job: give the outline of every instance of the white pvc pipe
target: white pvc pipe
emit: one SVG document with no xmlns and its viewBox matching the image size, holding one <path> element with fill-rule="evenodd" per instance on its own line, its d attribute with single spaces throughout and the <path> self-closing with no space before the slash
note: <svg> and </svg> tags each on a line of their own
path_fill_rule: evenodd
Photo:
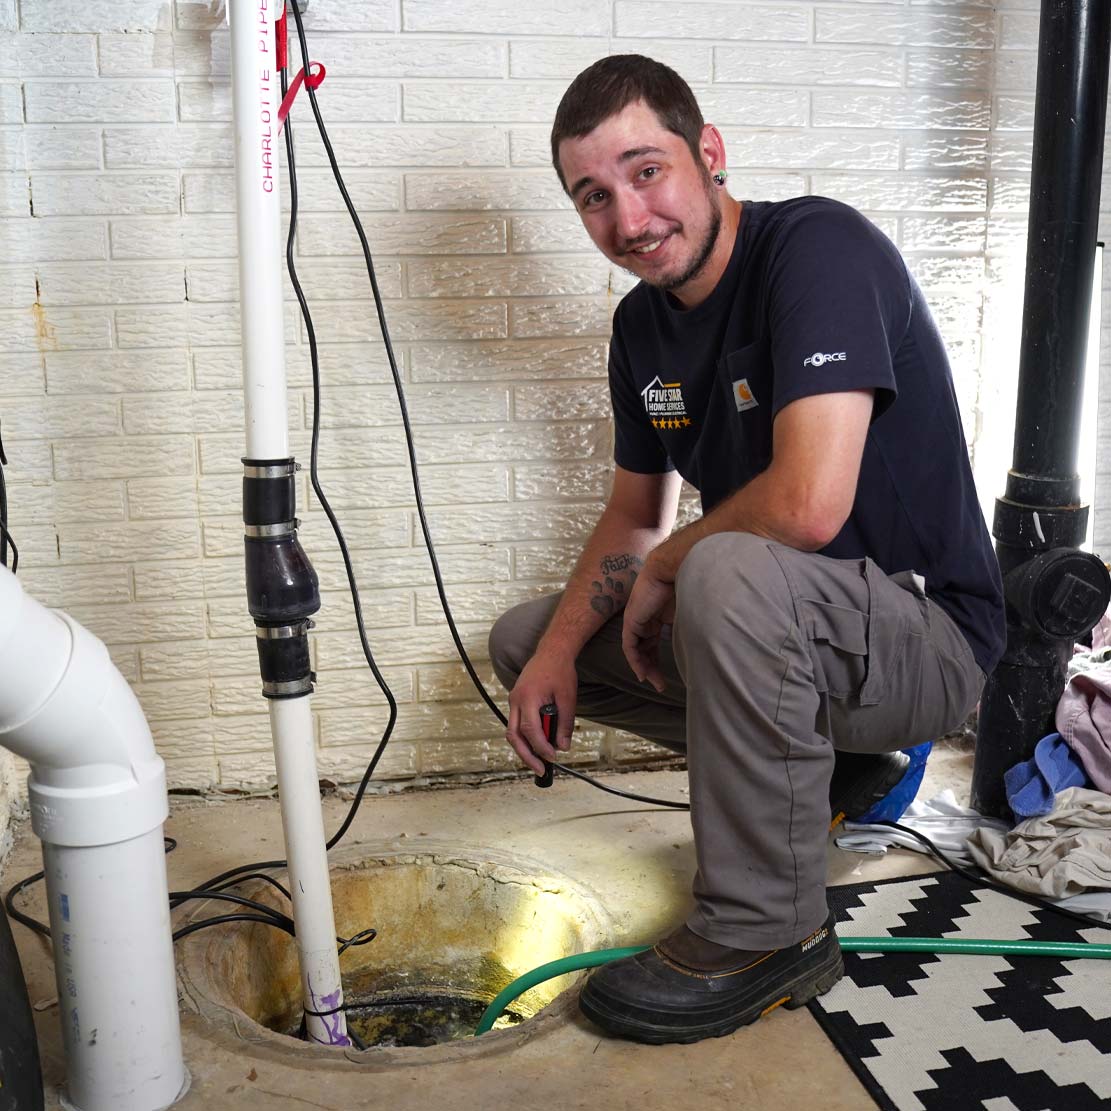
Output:
<svg viewBox="0 0 1111 1111">
<path fill-rule="evenodd" d="M 135 839 L 107 846 L 69 847 L 43 843 L 43 857 L 55 959 L 55 972 L 67 1067 L 68 1103 L 81 1111 L 146 1111 L 171 1105 L 182 1091 L 184 1076 L 178 1069 L 163 1070 L 165 1061 L 181 1060 L 176 991 L 169 1001 L 151 982 L 151 970 L 174 969 L 163 836 L 161 826 Z"/>
<path fill-rule="evenodd" d="M 235 140 L 237 215 L 247 458 L 259 460 L 285 459 L 289 454 L 286 404 L 281 259 L 283 255 L 280 208 L 278 111 L 281 99 L 276 53 L 275 23 L 282 13 L 284 0 L 228 0 L 228 14 L 231 31 L 233 108 Z"/>
<path fill-rule="evenodd" d="M 278 111 L 281 85 L 277 68 L 275 22 L 283 12 L 284 0 L 230 0 L 233 106 L 235 124 L 238 231 L 247 448 L 248 459 L 288 458 L 288 444 L 281 287 L 283 248 L 280 231 Z M 314 1041 L 349 1046 L 343 1010 L 322 1018 L 308 1012 L 327 1012 L 340 1007 L 343 1001 L 309 696 L 269 700 L 271 724 L 308 1034 Z"/>
<path fill-rule="evenodd" d="M 61 1020 L 63 1024 L 69 1105 L 84 1111 L 156 1111 L 173 1103 L 189 1084 L 182 1056 L 162 832 L 168 809 L 164 770 L 137 699 L 97 638 L 67 615 L 48 610 L 25 594 L 17 577 L 0 566 L 0 744 L 30 761 L 29 800 L 33 830 L 42 841 Z"/>
<path fill-rule="evenodd" d="M 307 1012 L 326 1012 L 342 1006 L 343 999 L 324 831 L 308 697 L 284 700 L 269 700 L 285 844 L 306 1015 L 306 1031 L 312 1040 L 326 1044 L 349 1045 L 344 1011 L 322 1018 Z"/>
</svg>

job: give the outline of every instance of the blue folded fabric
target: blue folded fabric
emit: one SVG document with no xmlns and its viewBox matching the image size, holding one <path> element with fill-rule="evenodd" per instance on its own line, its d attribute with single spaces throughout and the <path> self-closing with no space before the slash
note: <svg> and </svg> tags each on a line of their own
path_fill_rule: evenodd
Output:
<svg viewBox="0 0 1111 1111">
<path fill-rule="evenodd" d="M 932 748 L 932 742 L 926 742 L 904 750 L 910 757 L 910 762 L 904 775 L 886 796 L 855 821 L 864 824 L 882 821 L 897 821 L 904 813 L 916 796 L 925 772 L 927 759 Z"/>
<path fill-rule="evenodd" d="M 1052 811 L 1055 795 L 1066 788 L 1090 785 L 1090 781 L 1074 752 L 1063 740 L 1060 733 L 1054 732 L 1038 741 L 1032 758 L 1015 765 L 1004 773 L 1004 782 L 1007 799 L 1017 821 L 1046 814 Z"/>
</svg>

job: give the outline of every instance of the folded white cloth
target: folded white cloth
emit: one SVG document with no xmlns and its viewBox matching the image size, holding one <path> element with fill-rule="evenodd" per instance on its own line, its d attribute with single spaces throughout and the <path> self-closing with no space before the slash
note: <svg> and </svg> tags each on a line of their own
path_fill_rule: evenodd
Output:
<svg viewBox="0 0 1111 1111">
<path fill-rule="evenodd" d="M 1030 820 L 1011 831 L 1005 822 L 985 816 L 958 804 L 952 791 L 947 789 L 930 800 L 915 800 L 899 822 L 923 834 L 951 859 L 964 866 L 978 865 L 1003 884 L 1040 895 L 1056 905 L 1102 921 L 1111 922 L 1111 890 L 1102 890 L 1095 884 L 1065 892 L 1069 897 L 1062 898 L 1040 888 L 1017 884 L 1012 873 L 987 866 L 987 857 L 978 860 L 970 850 L 969 838 L 974 836 L 979 844 L 986 839 L 995 844 L 1006 844 L 1008 838 L 1033 822 L 1046 822 L 1053 814 Z M 921 853 L 928 853 L 926 846 L 911 835 L 886 826 L 844 822 L 835 842 L 838 848 L 861 853 L 883 854 L 892 846 L 908 848 Z M 1103 867 L 1111 867 L 1111 832 L 1107 827 L 1084 830 L 1095 839 L 1103 855 Z M 1074 787 L 1058 796 L 1058 805 L 1064 796 L 1078 790 L 1083 795 L 1094 795 L 1106 805 L 1111 803 L 1111 796 Z M 1111 878 L 1103 882 L 1103 888 L 1111 888 Z"/>
<path fill-rule="evenodd" d="M 983 826 L 1006 831 L 1007 825 L 1002 821 L 984 816 L 975 811 L 959 805 L 952 790 L 947 788 L 930 800 L 915 799 L 898 822 L 926 836 L 942 851 L 958 863 L 967 866 L 973 863 L 966 846 L 969 836 Z M 834 839 L 837 847 L 850 851 L 883 854 L 892 844 L 924 853 L 930 852 L 925 845 L 910 835 L 883 825 L 862 824 L 845 821 L 841 827 L 842 832 Z"/>
</svg>

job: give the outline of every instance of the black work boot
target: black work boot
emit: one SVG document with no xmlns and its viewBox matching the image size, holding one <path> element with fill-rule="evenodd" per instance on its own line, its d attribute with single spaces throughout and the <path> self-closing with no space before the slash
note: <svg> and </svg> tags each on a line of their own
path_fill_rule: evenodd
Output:
<svg viewBox="0 0 1111 1111">
<path fill-rule="evenodd" d="M 673 1042 L 685 1043 L 728 1034 L 782 1005 L 794 1010 L 829 990 L 844 974 L 841 953 L 830 916 L 820 928 L 791 947 L 764 952 L 736 950 L 705 940 L 683 926 L 650 950 L 606 964 L 593 973 L 581 992 L 579 1004 L 583 1014 L 612 1035 L 654 1044 Z"/>
<path fill-rule="evenodd" d="M 902 751 L 876 754 L 836 751 L 834 769 L 829 788 L 831 815 L 831 829 L 844 819 L 851 821 L 857 820 L 884 798 L 900 782 L 910 765 L 910 757 Z"/>
</svg>

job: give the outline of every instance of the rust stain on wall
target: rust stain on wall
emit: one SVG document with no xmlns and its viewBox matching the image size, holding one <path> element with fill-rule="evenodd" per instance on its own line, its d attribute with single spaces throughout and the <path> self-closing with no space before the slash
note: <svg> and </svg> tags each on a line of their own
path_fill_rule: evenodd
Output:
<svg viewBox="0 0 1111 1111">
<path fill-rule="evenodd" d="M 36 298 L 31 307 L 35 328 L 36 340 L 40 353 L 58 349 L 58 345 L 55 327 L 47 321 L 45 311 L 39 299 L 41 293 L 38 279 L 36 276 L 35 283 Z"/>
</svg>

